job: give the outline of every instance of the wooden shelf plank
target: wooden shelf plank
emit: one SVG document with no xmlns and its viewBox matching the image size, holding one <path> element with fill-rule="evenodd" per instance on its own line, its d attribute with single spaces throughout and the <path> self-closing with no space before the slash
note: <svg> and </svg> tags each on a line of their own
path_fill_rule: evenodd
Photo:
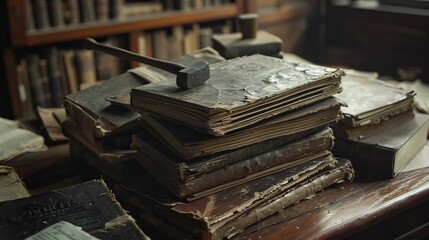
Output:
<svg viewBox="0 0 429 240">
<path fill-rule="evenodd" d="M 234 3 L 219 7 L 212 7 L 189 11 L 170 11 L 157 14 L 152 14 L 144 17 L 125 19 L 127 20 L 114 20 L 106 22 L 93 23 L 89 24 L 83 24 L 76 26 L 64 27 L 60 29 L 55 29 L 39 30 L 36 32 L 27 34 L 25 40 L 12 47 L 27 47 L 82 39 L 88 37 L 99 37 L 123 34 L 138 30 L 141 31 L 166 27 L 170 27 L 176 25 L 184 25 L 197 22 L 199 23 L 233 18 L 239 14 L 239 9 Z"/>
</svg>

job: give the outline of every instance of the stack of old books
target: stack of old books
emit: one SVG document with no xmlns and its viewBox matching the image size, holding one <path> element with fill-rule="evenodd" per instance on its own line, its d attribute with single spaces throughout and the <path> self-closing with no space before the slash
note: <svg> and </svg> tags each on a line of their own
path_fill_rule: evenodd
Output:
<svg viewBox="0 0 429 240">
<path fill-rule="evenodd" d="M 131 88 L 137 87 L 151 82 L 162 81 L 173 74 L 147 65 L 132 69 L 127 72 L 108 80 L 102 81 L 95 85 L 75 93 L 66 96 L 63 103 L 68 116 L 62 126 L 65 135 L 70 138 L 70 153 L 77 166 L 78 173 L 86 180 L 101 174 L 116 182 L 121 182 L 127 177 L 122 174 L 123 164 L 136 159 L 136 150 L 130 148 L 132 134 L 141 131 L 138 122 L 140 115 L 132 110 L 129 105 L 130 93 Z M 173 60 L 186 66 L 202 60 L 212 63 L 224 60 L 217 52 L 210 48 L 204 48 Z"/>
<path fill-rule="evenodd" d="M 373 76 L 350 70 L 342 80 L 343 91 L 336 96 L 347 104 L 342 109 L 344 117 L 333 129 L 336 138 L 334 148 L 335 155 L 345 157 L 351 160 L 355 169 L 357 178 L 391 178 L 396 176 L 411 160 L 427 142 L 426 138 L 428 130 L 429 118 L 427 114 L 416 113 L 413 106 L 415 93 L 411 90 L 402 89 L 390 83 L 380 80 Z"/>
<path fill-rule="evenodd" d="M 131 182 L 118 186 L 118 197 L 129 204 L 127 208 L 134 209 L 143 221 L 156 227 L 160 233 L 174 238 L 191 239 L 195 238 L 220 239 L 233 236 L 245 228 L 333 184 L 353 177 L 353 170 L 349 161 L 336 159 L 332 156 L 333 134 L 329 127 L 339 121 L 341 103 L 332 96 L 340 91 L 342 70 L 307 64 L 300 64 L 262 55 L 253 55 L 210 65 L 210 78 L 205 84 L 189 90 L 178 90 L 174 77 L 163 81 L 133 88 L 131 92 L 131 104 L 133 109 L 141 115 L 141 124 L 144 130 L 133 136 L 132 147 L 138 151 L 137 160 L 144 170 L 138 174 L 129 174 Z"/>
</svg>

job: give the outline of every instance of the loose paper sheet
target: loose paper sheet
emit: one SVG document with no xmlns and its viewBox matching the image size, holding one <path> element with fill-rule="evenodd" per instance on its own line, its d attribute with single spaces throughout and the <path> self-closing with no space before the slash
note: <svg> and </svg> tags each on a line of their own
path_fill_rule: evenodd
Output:
<svg viewBox="0 0 429 240">
<path fill-rule="evenodd" d="M 35 234 L 29 237 L 24 240 L 96 240 L 99 238 L 96 238 L 87 233 L 80 228 L 68 222 L 64 221 L 61 221 L 57 223 L 50 226 Z"/>
</svg>

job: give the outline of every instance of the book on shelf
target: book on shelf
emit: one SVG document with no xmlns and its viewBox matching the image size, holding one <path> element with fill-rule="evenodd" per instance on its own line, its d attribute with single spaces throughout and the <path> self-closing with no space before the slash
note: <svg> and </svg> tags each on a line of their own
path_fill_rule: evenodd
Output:
<svg viewBox="0 0 429 240">
<path fill-rule="evenodd" d="M 163 11 L 163 5 L 161 1 L 124 1 L 120 9 L 120 16 L 124 18 L 130 18 L 138 16 L 142 16 L 154 13 L 158 13 Z"/>
<path fill-rule="evenodd" d="M 76 67 L 79 85 L 79 89 L 81 90 L 89 87 L 94 85 L 97 81 L 94 53 L 92 50 L 83 49 L 80 49 L 76 50 Z"/>
<path fill-rule="evenodd" d="M 427 142 L 428 129 L 429 123 L 429 115 L 426 114 L 416 113 L 414 117 L 396 126 L 379 133 L 374 134 L 368 137 L 356 140 L 348 140 L 336 139 L 333 150 L 335 155 L 347 158 L 351 160 L 356 171 L 356 176 L 360 178 L 393 178 L 402 170 Z"/>
<path fill-rule="evenodd" d="M 80 12 L 81 19 L 80 20 L 81 23 L 91 23 L 96 21 L 96 15 L 95 4 L 95 0 L 79 0 Z"/>
<path fill-rule="evenodd" d="M 26 59 L 21 59 L 18 65 L 16 65 L 17 79 L 18 82 L 19 98 L 23 107 L 24 111 L 24 118 L 31 118 L 35 116 L 34 109 L 34 104 L 33 97 L 31 91 L 31 84 L 29 81 L 27 62 Z"/>
<path fill-rule="evenodd" d="M 51 27 L 48 6 L 48 1 L 46 0 L 34 0 L 33 5 L 33 13 L 35 21 L 36 29 L 47 29 Z"/>
<path fill-rule="evenodd" d="M 169 60 L 168 43 L 167 29 L 158 29 L 160 30 L 155 30 L 152 32 L 153 36 L 153 45 L 152 43 L 153 48 L 153 52 L 154 58 L 165 60 Z"/>
<path fill-rule="evenodd" d="M 0 204 L 3 202 L 21 198 L 29 197 L 30 195 L 26 187 L 25 183 L 21 180 L 19 175 L 16 172 L 14 168 L 7 166 L 0 165 Z"/>
<path fill-rule="evenodd" d="M 185 204 L 174 197 L 147 174 L 139 170 L 133 174 L 129 174 L 131 180 L 130 184 L 120 184 L 115 187 L 118 199 L 129 208 L 131 212 L 135 211 L 136 215 L 141 217 L 140 221 L 144 221 L 155 226 L 157 230 L 169 237 L 180 236 L 186 239 L 219 239 L 230 238 L 250 225 L 278 212 L 296 202 L 310 196 L 328 186 L 334 183 L 343 181 L 352 178 L 353 171 L 349 161 L 338 161 L 329 156 L 312 161 L 234 187 L 207 196 Z"/>
<path fill-rule="evenodd" d="M 34 17 L 34 13 L 32 0 L 25 0 L 25 12 L 26 26 L 26 30 L 28 31 L 32 31 L 36 29 L 36 25 Z"/>
<path fill-rule="evenodd" d="M 110 79 L 122 73 L 122 66 L 120 61 L 121 60 L 116 57 L 102 52 L 96 51 L 94 52 L 95 70 L 97 78 L 97 81 L 101 81 Z M 102 44 L 114 46 L 119 47 L 116 45 L 120 45 L 119 41 L 115 38 L 110 37 L 106 41 L 102 42 Z"/>
<path fill-rule="evenodd" d="M 23 239 L 29 237 L 51 225 L 55 224 L 61 221 L 65 221 L 79 227 L 84 231 L 97 238 L 104 239 L 149 239 L 145 233 L 137 226 L 134 219 L 129 215 L 126 212 L 119 203 L 112 192 L 106 185 L 103 180 L 94 180 L 81 183 L 69 187 L 58 189 L 24 198 L 3 202 L 0 206 L 0 213 L 4 217 L 0 219 L 0 229 L 2 233 L 1 239 Z"/>
<path fill-rule="evenodd" d="M 217 169 L 210 169 L 210 165 L 215 164 L 209 156 L 207 160 L 202 160 L 200 164 L 206 163 L 208 169 L 204 173 L 188 175 L 188 179 L 181 179 L 177 172 L 181 169 L 186 170 L 186 162 L 175 163 L 164 153 L 169 151 L 159 145 L 150 149 L 140 149 L 137 158 L 139 162 L 146 170 L 175 196 L 189 200 L 194 200 L 213 193 L 281 171 L 287 168 L 293 168 L 300 164 L 328 155 L 333 144 L 333 135 L 330 129 L 324 129 L 324 130 L 299 140 L 242 159 Z M 244 153 L 252 150 L 246 147 L 240 150 Z M 148 137 L 147 141 L 154 140 Z M 240 156 L 239 152 L 234 154 Z M 160 152 L 156 152 L 158 148 Z"/>
<path fill-rule="evenodd" d="M 202 85 L 187 91 L 179 91 L 177 86 L 175 77 L 163 81 L 140 86 L 131 90 L 131 103 L 135 111 L 144 114 L 150 112 L 172 120 L 202 132 L 217 136 L 222 136 L 229 132 L 243 128 L 264 120 L 332 96 L 340 91 L 341 76 L 345 73 L 339 69 L 299 63 L 291 63 L 277 58 L 260 55 L 253 55 L 219 63 L 210 66 L 210 78 Z"/>
<path fill-rule="evenodd" d="M 99 21 L 106 21 L 110 19 L 110 6 L 109 1 L 111 0 L 95 0 L 95 12 L 96 20 Z"/>
<path fill-rule="evenodd" d="M 45 97 L 46 94 L 43 79 L 41 72 L 40 64 L 40 59 L 38 55 L 36 54 L 31 54 L 26 56 L 27 65 L 29 80 L 31 87 L 32 96 L 34 101 L 35 106 L 39 106 L 46 107 L 48 106 L 48 103 L 45 101 L 49 98 Z"/>
<path fill-rule="evenodd" d="M 50 86 L 50 91 L 52 98 L 52 107 L 61 107 L 64 96 L 68 93 L 64 91 L 63 85 L 65 81 L 62 74 L 61 75 L 60 58 L 59 51 L 57 47 L 49 47 L 45 52 L 45 56 L 47 60 L 48 68 L 48 74 Z"/>
<path fill-rule="evenodd" d="M 52 107 L 52 95 L 50 87 L 50 80 L 48 70 L 48 63 L 46 59 L 44 58 L 39 58 L 39 61 L 38 66 L 40 70 L 40 74 L 42 83 L 43 93 L 43 99 L 44 105 L 41 106 L 43 107 Z"/>
<path fill-rule="evenodd" d="M 172 121 L 164 119 L 157 115 L 146 112 L 141 113 L 141 122 L 146 129 L 161 142 L 183 159 L 190 159 L 214 154 L 220 152 L 239 148 L 277 137 L 289 135 L 309 130 L 310 129 L 329 126 L 335 124 L 341 117 L 340 111 L 341 103 L 332 97 L 312 104 L 265 120 L 246 128 L 231 132 L 221 137 L 217 137 L 199 132 Z"/>
<path fill-rule="evenodd" d="M 75 50 L 69 49 L 67 50 L 60 50 L 60 54 L 61 60 L 60 60 L 62 68 L 63 69 L 67 84 L 68 88 L 68 93 L 75 93 L 79 91 L 79 86 L 77 74 L 77 70 L 75 62 L 76 54 Z"/>
<path fill-rule="evenodd" d="M 355 140 L 366 137 L 390 127 L 400 124 L 410 119 L 413 114 L 414 91 L 403 89 L 375 78 L 357 73 L 350 73 L 343 77 L 341 85 L 344 90 L 336 96 L 348 106 L 341 107 L 344 117 L 339 124 L 333 127 L 336 136 L 348 140 Z"/>
<path fill-rule="evenodd" d="M 80 18 L 79 0 L 66 0 L 64 3 L 64 9 L 65 9 L 67 13 L 64 15 L 66 15 L 68 20 L 67 19 L 66 23 L 72 25 L 79 24 L 81 16 Z"/>
<path fill-rule="evenodd" d="M 65 25 L 65 21 L 63 7 L 63 0 L 49 0 L 48 4 L 48 8 L 51 26 L 54 27 L 62 27 Z"/>
</svg>

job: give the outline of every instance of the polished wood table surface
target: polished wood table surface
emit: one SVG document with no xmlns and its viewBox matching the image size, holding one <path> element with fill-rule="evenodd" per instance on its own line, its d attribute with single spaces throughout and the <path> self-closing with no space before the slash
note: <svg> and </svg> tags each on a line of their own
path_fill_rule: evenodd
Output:
<svg viewBox="0 0 429 240">
<path fill-rule="evenodd" d="M 239 239 L 374 239 L 418 239 L 429 238 L 429 167 L 424 166 L 410 171 L 400 173 L 396 178 L 387 180 L 373 180 L 346 182 L 329 188 L 310 199 L 302 201 L 273 216 L 250 227 L 236 238 Z M 429 161 L 429 154 L 425 154 L 423 161 Z"/>
</svg>

